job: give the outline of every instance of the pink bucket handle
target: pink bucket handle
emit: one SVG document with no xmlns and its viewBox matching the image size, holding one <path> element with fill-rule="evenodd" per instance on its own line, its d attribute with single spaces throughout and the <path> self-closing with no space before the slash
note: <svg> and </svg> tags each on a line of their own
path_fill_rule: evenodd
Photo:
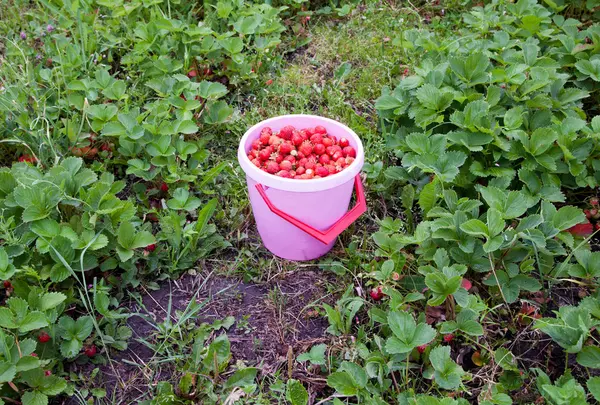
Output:
<svg viewBox="0 0 600 405">
<path fill-rule="evenodd" d="M 367 208 L 366 203 L 363 184 L 360 178 L 360 174 L 357 174 L 355 178 L 356 205 L 351 209 L 326 231 L 322 231 L 318 230 L 290 215 L 276 208 L 269 199 L 262 184 L 256 184 L 256 188 L 259 193 L 270 210 L 275 214 L 310 235 L 324 244 L 328 244 L 335 240 L 339 234 L 340 234 L 365 212 Z"/>
</svg>

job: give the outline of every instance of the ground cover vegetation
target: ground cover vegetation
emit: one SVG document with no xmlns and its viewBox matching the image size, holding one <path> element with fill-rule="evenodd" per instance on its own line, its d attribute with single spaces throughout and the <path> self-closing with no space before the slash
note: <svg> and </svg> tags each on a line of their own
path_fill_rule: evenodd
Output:
<svg viewBox="0 0 600 405">
<path fill-rule="evenodd" d="M 53 403 L 232 404 L 507 404 L 592 404 L 600 401 L 600 257 L 597 234 L 600 227 L 600 120 L 597 107 L 600 84 L 600 30 L 597 1 L 441 1 L 411 2 L 282 0 L 269 2 L 146 0 L 4 0 L 0 5 L 0 245 L 0 403 L 34 405 Z M 339 120 L 357 131 L 365 146 L 364 176 L 369 209 L 324 258 L 308 264 L 277 259 L 261 246 L 248 205 L 244 175 L 236 161 L 237 142 L 248 127 L 266 118 L 289 113 L 311 113 Z M 265 156 L 265 167 L 278 156 Z"/>
</svg>

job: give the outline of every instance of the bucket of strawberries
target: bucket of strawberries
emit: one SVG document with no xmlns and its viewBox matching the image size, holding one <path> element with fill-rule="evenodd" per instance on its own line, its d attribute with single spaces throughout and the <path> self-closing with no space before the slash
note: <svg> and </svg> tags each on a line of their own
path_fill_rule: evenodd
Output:
<svg viewBox="0 0 600 405">
<path fill-rule="evenodd" d="M 333 246 L 338 235 L 366 211 L 364 191 L 359 174 L 364 162 L 364 151 L 361 141 L 354 131 L 339 122 L 327 118 L 310 115 L 286 115 L 265 120 L 250 128 L 241 139 L 238 151 L 238 160 L 246 175 L 249 197 L 259 233 L 266 248 L 277 256 L 292 260 L 311 260 L 326 254 Z M 356 195 L 354 208 L 347 210 L 354 190 Z"/>
</svg>

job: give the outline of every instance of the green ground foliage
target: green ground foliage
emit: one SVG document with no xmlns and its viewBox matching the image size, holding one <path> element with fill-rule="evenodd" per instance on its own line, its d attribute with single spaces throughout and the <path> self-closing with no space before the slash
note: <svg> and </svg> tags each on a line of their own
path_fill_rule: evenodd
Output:
<svg viewBox="0 0 600 405">
<path fill-rule="evenodd" d="M 600 163 L 600 29 L 598 1 L 325 1 L 36 0 L 0 0 L 0 279 L 0 404 L 44 405 L 49 403 L 234 404 L 377 404 L 428 405 L 591 404 L 600 402 L 600 249 L 598 244 Z M 364 175 L 369 211 L 339 239 L 332 253 L 313 263 L 292 263 L 273 257 L 262 245 L 253 224 L 244 175 L 235 160 L 238 141 L 247 128 L 263 119 L 292 112 L 321 115 L 344 122 L 359 134 L 366 148 Z"/>
</svg>

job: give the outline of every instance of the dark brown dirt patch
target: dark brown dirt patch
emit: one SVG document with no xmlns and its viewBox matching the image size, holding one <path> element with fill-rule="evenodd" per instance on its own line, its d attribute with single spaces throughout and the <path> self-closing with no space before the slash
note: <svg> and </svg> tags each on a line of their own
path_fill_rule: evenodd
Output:
<svg viewBox="0 0 600 405">
<path fill-rule="evenodd" d="M 263 376 L 272 374 L 281 369 L 287 369 L 287 357 L 290 350 L 295 357 L 315 344 L 328 342 L 330 338 L 325 332 L 329 323 L 314 309 L 323 302 L 331 304 L 336 299 L 328 291 L 333 277 L 315 268 L 308 269 L 304 267 L 282 274 L 264 284 L 244 283 L 236 279 L 216 277 L 208 271 L 198 275 L 187 275 L 176 281 L 165 282 L 160 289 L 144 295 L 141 304 L 134 303 L 129 310 L 135 314 L 127 321 L 133 336 L 126 351 L 111 353 L 111 364 L 101 366 L 101 378 L 95 385 L 105 387 L 113 402 L 124 404 L 134 403 L 144 398 L 152 387 L 159 381 L 177 380 L 172 363 L 164 363 L 151 345 L 158 343 L 156 326 L 162 323 L 170 313 L 172 324 L 176 324 L 180 315 L 193 299 L 204 307 L 191 319 L 194 324 L 209 323 L 231 316 L 235 318 L 235 324 L 226 332 L 231 343 L 232 363 L 243 361 L 249 366 L 257 366 Z M 72 371 L 84 374 L 92 370 L 90 365 L 79 367 L 74 365 Z"/>
</svg>

